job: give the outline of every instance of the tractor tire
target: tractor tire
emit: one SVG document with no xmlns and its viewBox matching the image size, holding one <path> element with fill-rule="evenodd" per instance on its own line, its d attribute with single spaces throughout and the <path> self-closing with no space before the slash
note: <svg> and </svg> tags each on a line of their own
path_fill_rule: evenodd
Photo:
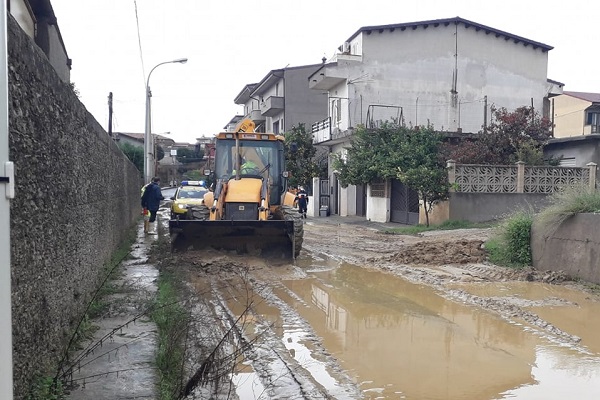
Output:
<svg viewBox="0 0 600 400">
<path fill-rule="evenodd" d="M 304 223 L 302 219 L 302 215 L 295 209 L 289 206 L 282 206 L 282 211 L 284 220 L 294 220 L 294 247 L 295 251 L 294 254 L 294 258 L 298 257 L 302 247 L 303 239 L 304 227 Z"/>
<path fill-rule="evenodd" d="M 195 206 L 192 208 L 188 209 L 187 215 L 188 219 L 197 220 L 203 220 L 201 221 L 209 220 L 210 211 L 206 205 L 198 205 L 200 206 Z"/>
</svg>

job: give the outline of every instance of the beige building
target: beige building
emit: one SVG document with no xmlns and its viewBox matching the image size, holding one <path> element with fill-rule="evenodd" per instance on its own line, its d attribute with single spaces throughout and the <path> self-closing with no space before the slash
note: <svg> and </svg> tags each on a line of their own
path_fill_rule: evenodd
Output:
<svg viewBox="0 0 600 400">
<path fill-rule="evenodd" d="M 554 137 L 559 138 L 593 134 L 600 134 L 600 93 L 593 93 L 564 91 L 562 95 L 555 97 L 553 103 Z"/>
</svg>

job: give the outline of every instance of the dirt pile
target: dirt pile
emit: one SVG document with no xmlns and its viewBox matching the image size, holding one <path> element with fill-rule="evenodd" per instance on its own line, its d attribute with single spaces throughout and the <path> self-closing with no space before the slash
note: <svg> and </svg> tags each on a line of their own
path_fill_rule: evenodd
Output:
<svg viewBox="0 0 600 400">
<path fill-rule="evenodd" d="M 463 264 L 484 262 L 485 254 L 482 240 L 470 240 L 460 239 L 455 241 L 446 241 L 424 242 L 402 246 L 399 252 L 390 256 L 386 256 L 383 260 L 399 264 L 428 265 Z"/>
</svg>

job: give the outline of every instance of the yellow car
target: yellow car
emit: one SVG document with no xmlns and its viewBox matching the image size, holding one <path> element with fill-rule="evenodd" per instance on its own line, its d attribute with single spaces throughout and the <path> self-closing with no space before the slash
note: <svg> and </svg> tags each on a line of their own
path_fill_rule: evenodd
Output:
<svg viewBox="0 0 600 400">
<path fill-rule="evenodd" d="M 204 181 L 182 181 L 180 186 L 173 197 L 171 197 L 172 202 L 171 207 L 171 217 L 172 219 L 184 217 L 186 214 L 189 207 L 201 205 L 203 204 L 203 195 L 209 191 L 205 186 Z"/>
</svg>

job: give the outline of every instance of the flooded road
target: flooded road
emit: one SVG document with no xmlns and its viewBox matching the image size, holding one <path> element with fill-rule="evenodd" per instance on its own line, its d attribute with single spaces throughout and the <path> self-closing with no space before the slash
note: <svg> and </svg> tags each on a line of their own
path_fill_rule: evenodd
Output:
<svg viewBox="0 0 600 400">
<path fill-rule="evenodd" d="M 595 324 L 585 324 L 586 319 L 566 318 L 575 308 L 581 313 L 598 314 L 597 303 L 585 304 L 585 299 L 579 298 L 580 307 L 559 305 L 546 311 L 551 314 L 555 308 L 562 308 L 553 324 L 568 323 L 583 337 L 589 337 L 590 348 L 560 346 L 521 325 L 510 323 L 494 315 L 443 298 L 427 287 L 413 284 L 377 271 L 371 271 L 345 263 L 335 269 L 312 273 L 309 279 L 284 281 L 285 290 L 277 291 L 315 330 L 328 350 L 351 375 L 367 398 L 446 399 L 499 399 L 518 395 L 518 399 L 540 399 L 557 398 L 557 386 L 571 398 L 584 399 L 600 398 L 600 358 L 597 351 L 589 351 L 600 343 Z M 547 289 L 539 288 L 537 283 L 529 283 L 528 295 L 540 298 Z"/>
<path fill-rule="evenodd" d="M 511 280 L 496 267 L 481 265 L 435 265 L 419 266 L 393 265 L 380 260 L 347 259 L 343 250 L 326 254 L 310 244 L 295 264 L 274 264 L 246 257 L 231 258 L 219 262 L 243 265 L 243 274 L 230 271 L 223 275 L 211 277 L 212 294 L 230 320 L 240 320 L 245 341 L 253 341 L 252 351 L 242 357 L 233 375 L 236 397 L 242 400 L 293 398 L 316 399 L 395 399 L 470 400 L 493 399 L 553 400 L 564 399 L 595 400 L 600 398 L 600 304 L 597 297 L 572 287 Z M 398 250 L 393 240 L 409 241 L 385 237 L 382 241 L 364 241 L 383 250 L 382 242 L 388 242 L 386 257 Z M 198 292 L 207 293 L 206 275 L 195 283 Z M 219 263 L 210 266 L 223 272 Z M 349 244 L 341 239 L 339 247 Z"/>
</svg>

